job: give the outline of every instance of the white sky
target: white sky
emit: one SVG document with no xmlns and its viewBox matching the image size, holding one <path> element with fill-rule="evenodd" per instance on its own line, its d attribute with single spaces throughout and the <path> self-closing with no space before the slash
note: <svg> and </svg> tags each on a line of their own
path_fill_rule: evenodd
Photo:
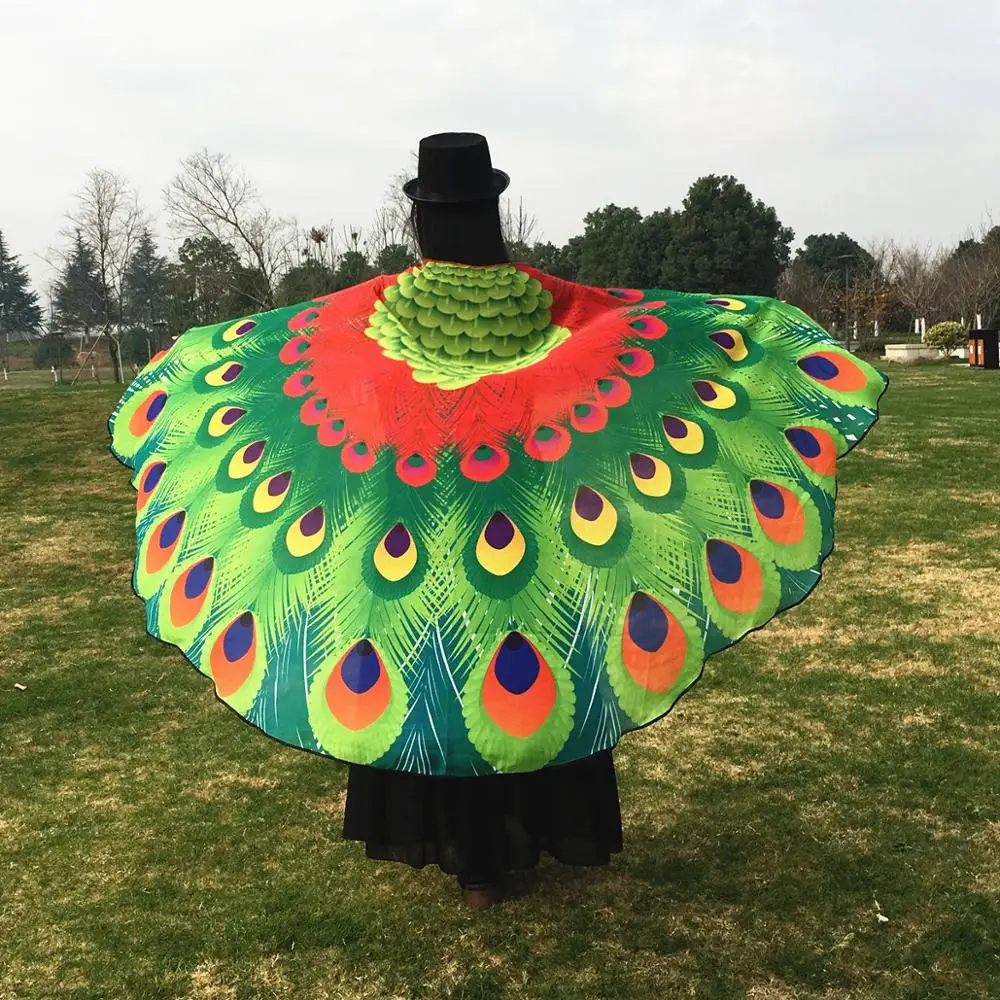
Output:
<svg viewBox="0 0 1000 1000">
<path fill-rule="evenodd" d="M 48 273 L 40 258 L 57 240 L 73 195 L 89 169 L 103 166 L 128 176 L 154 214 L 179 158 L 203 146 L 227 152 L 252 175 L 271 209 L 305 224 L 363 224 L 372 216 L 392 175 L 407 165 L 421 135 L 444 130 L 481 131 L 489 137 L 495 164 L 513 175 L 511 193 L 537 215 L 543 235 L 558 243 L 580 230 L 583 213 L 611 201 L 647 212 L 679 203 L 697 175 L 732 172 L 803 238 L 811 232 L 844 230 L 861 240 L 883 236 L 934 243 L 956 240 L 1000 208 L 1000 0 L 533 0 L 426 0 L 420 3 L 331 0 L 181 0 L 153 3 L 118 0 L 0 0 L 0 68 L 4 82 L 0 138 L 0 225 L 39 283 Z"/>
</svg>

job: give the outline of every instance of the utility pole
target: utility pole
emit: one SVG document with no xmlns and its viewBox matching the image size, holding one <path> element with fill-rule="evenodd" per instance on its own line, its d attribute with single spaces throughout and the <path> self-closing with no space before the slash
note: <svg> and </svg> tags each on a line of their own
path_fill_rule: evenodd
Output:
<svg viewBox="0 0 1000 1000">
<path fill-rule="evenodd" d="M 8 367 L 9 345 L 9 332 L 6 322 L 6 266 L 3 242 L 0 240 L 0 329 L 3 333 L 4 339 L 4 350 L 2 367 L 5 377 Z"/>
<path fill-rule="evenodd" d="M 845 276 L 844 293 L 844 327 L 845 331 L 844 335 L 848 350 L 850 350 L 852 333 L 849 323 L 850 294 L 849 279 L 850 270 L 848 260 L 856 259 L 857 255 L 853 254 L 845 254 L 843 255 L 838 255 L 837 260 L 845 260 L 844 269 Z"/>
</svg>

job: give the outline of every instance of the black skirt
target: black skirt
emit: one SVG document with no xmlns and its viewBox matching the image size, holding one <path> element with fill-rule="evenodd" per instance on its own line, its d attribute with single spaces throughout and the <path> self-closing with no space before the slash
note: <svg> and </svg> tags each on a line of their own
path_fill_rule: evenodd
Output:
<svg viewBox="0 0 1000 1000">
<path fill-rule="evenodd" d="M 543 850 L 565 864 L 590 866 L 606 864 L 622 847 L 621 819 L 616 776 L 610 749 L 568 765 L 522 774 L 462 778 L 434 777 L 388 771 L 359 765 L 350 765 L 344 823 L 344 839 L 364 841 L 368 858 L 403 862 L 417 868 L 433 863 L 465 882 L 486 882 L 498 878 L 505 870 L 533 868 Z"/>
</svg>

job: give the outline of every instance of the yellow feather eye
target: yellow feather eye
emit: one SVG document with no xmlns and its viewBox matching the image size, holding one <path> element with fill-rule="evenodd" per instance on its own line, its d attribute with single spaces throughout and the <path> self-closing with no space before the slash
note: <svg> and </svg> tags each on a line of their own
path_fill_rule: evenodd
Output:
<svg viewBox="0 0 1000 1000">
<path fill-rule="evenodd" d="M 709 339 L 724 350 L 733 362 L 739 362 L 745 359 L 749 352 L 742 332 L 736 329 L 722 329 L 709 334 Z"/>
<path fill-rule="evenodd" d="M 580 486 L 574 498 L 571 516 L 571 526 L 574 533 L 582 540 L 593 545 L 603 545 L 611 539 L 617 527 L 618 517 L 616 510 L 600 493 L 586 486 Z"/>
<path fill-rule="evenodd" d="M 673 416 L 665 416 L 663 420 L 664 431 L 670 444 L 677 452 L 687 455 L 694 455 L 700 453 L 704 446 L 704 432 L 698 424 L 685 419 Z"/>
<path fill-rule="evenodd" d="M 239 320 L 228 327 L 222 334 L 222 338 L 224 342 L 230 343 L 243 336 L 250 331 L 256 326 L 256 322 L 249 320 Z"/>
<path fill-rule="evenodd" d="M 521 562 L 526 552 L 526 543 L 523 535 L 515 524 L 502 512 L 496 511 L 482 530 L 476 546 L 476 557 L 481 566 L 495 576 L 505 576 L 514 570 Z"/>
<path fill-rule="evenodd" d="M 706 406 L 714 409 L 723 410 L 731 408 L 736 403 L 737 399 L 735 392 L 727 386 L 711 380 L 698 380 L 693 383 L 693 387 L 701 402 Z"/>
<path fill-rule="evenodd" d="M 254 511 L 261 514 L 273 512 L 283 503 L 287 495 L 291 479 L 291 472 L 287 471 L 270 477 L 258 485 L 254 493 L 252 504 Z"/>
<path fill-rule="evenodd" d="M 414 540 L 404 525 L 400 522 L 387 532 L 375 550 L 373 558 L 375 566 L 380 575 L 391 582 L 397 582 L 407 576 L 415 567 L 417 560 L 417 550 Z"/>
<path fill-rule="evenodd" d="M 672 476 L 670 468 L 661 459 L 641 453 L 632 453 L 630 457 L 630 466 L 633 480 L 639 492 L 649 497 L 658 498 L 665 496 L 669 492 L 672 482 Z"/>
<path fill-rule="evenodd" d="M 261 439 L 240 449 L 230 459 L 228 468 L 229 476 L 233 479 L 242 479 L 250 475 L 258 465 L 265 450 L 266 442 Z"/>
<path fill-rule="evenodd" d="M 296 557 L 307 556 L 319 548 L 325 538 L 326 528 L 324 512 L 322 506 L 317 506 L 303 515 L 290 525 L 286 533 L 286 545 L 290 554 Z"/>
<path fill-rule="evenodd" d="M 238 378 L 243 369 L 243 365 L 237 362 L 228 361 L 211 370 L 205 374 L 205 382 L 209 385 L 215 387 L 219 387 L 231 384 Z"/>
<path fill-rule="evenodd" d="M 231 406 L 223 406 L 216 410 L 209 419 L 207 429 L 210 436 L 215 437 L 221 437 L 229 432 L 246 413 L 243 408 Z"/>
<path fill-rule="evenodd" d="M 726 297 L 719 297 L 706 300 L 706 304 L 722 308 L 727 310 L 736 312 L 745 310 L 746 303 L 737 299 Z"/>
</svg>

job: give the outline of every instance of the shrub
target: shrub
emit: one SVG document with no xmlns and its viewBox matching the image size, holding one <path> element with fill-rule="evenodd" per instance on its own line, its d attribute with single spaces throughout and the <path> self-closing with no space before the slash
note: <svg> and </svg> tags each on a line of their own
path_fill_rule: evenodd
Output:
<svg viewBox="0 0 1000 1000">
<path fill-rule="evenodd" d="M 33 356 L 33 364 L 35 368 L 61 367 L 70 363 L 74 352 L 70 345 L 61 334 L 48 334 L 39 341 Z"/>
<path fill-rule="evenodd" d="M 949 352 L 966 344 L 968 337 L 968 332 L 964 324 L 957 322 L 951 321 L 937 323 L 928 329 L 926 335 L 926 342 L 929 346 L 936 347 L 944 351 Z"/>
</svg>

